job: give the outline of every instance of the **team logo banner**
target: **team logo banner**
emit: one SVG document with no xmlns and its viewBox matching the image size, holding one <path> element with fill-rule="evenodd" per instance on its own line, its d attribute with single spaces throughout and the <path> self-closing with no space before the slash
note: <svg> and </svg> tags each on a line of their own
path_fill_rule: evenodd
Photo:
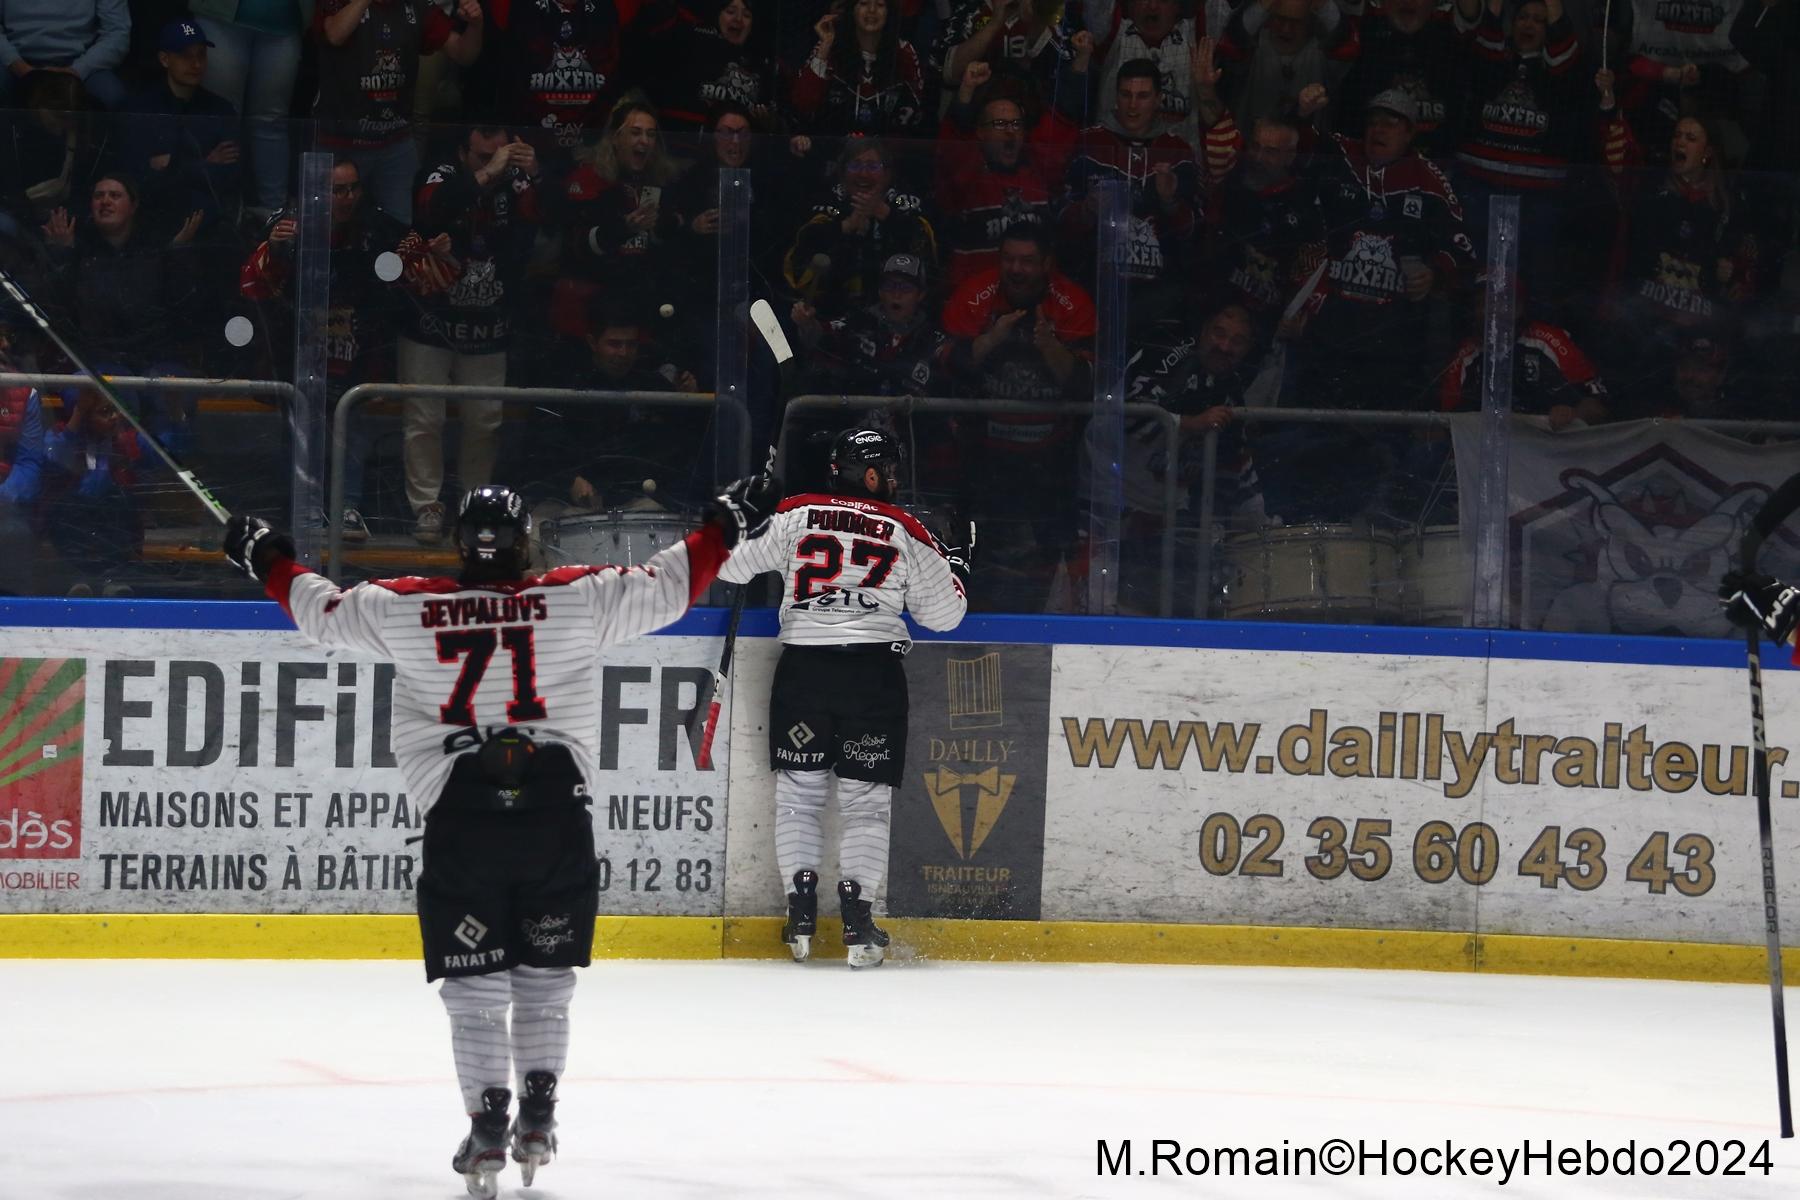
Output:
<svg viewBox="0 0 1800 1200">
<path fill-rule="evenodd" d="M 1051 647 L 941 644 L 916 644 L 907 665 L 911 704 L 907 774 L 894 803 L 887 908 L 896 916 L 1038 919 L 1041 900 L 1045 767 L 1044 729 L 1048 711 Z"/>
<path fill-rule="evenodd" d="M 1510 627 L 1572 632 L 1721 637 L 1732 634 L 1715 601 L 1719 577 L 1733 564 L 1742 533 L 1774 488 L 1800 468 L 1800 451 L 1793 444 L 1761 446 L 1682 423 L 1641 421 L 1558 434 L 1517 421 L 1512 429 L 1507 536 L 1506 624 Z M 1460 494 L 1475 496 L 1474 464 L 1480 463 L 1478 422 L 1457 422 L 1454 434 Z M 1760 568 L 1792 579 L 1800 569 L 1800 542 L 1781 534 L 1764 546 Z M 1474 506 L 1463 504 L 1464 546 L 1473 545 Z"/>
</svg>

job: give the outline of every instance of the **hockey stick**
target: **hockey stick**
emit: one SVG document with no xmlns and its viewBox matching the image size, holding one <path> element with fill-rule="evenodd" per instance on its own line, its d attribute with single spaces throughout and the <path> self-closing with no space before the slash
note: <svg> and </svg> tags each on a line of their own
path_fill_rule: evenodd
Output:
<svg viewBox="0 0 1800 1200">
<path fill-rule="evenodd" d="M 730 611 L 720 662 L 712 673 L 710 693 L 705 709 L 706 715 L 696 756 L 696 765 L 703 770 L 710 770 L 712 766 L 712 749 L 722 708 L 722 696 L 725 684 L 730 672 L 739 625 L 749 592 L 749 585 L 739 585 Z"/>
<path fill-rule="evenodd" d="M 1762 869 L 1763 900 L 1778 1099 L 1780 1136 L 1785 1140 L 1793 1136 L 1784 1000 L 1784 981 L 1774 859 L 1769 772 L 1760 654 L 1761 630 L 1753 628 L 1745 632 L 1752 718 L 1753 772 L 1756 794 Z M 1741 570 L 1752 574 L 1761 545 L 1800 504 L 1800 475 L 1795 475 L 1779 487 L 1753 518 L 1740 547 Z"/>
<path fill-rule="evenodd" d="M 704 724 L 699 733 L 696 763 L 700 769 L 711 769 L 711 751 L 722 709 L 722 696 L 731 667 L 739 625 L 749 592 L 749 584 L 739 585 L 730 612 L 719 665 L 712 672 L 710 692 L 704 703 L 695 705 L 694 718 L 705 712 Z M 749 307 L 750 318 L 774 355 L 780 374 L 779 393 L 776 398 L 778 410 L 786 390 L 787 364 L 794 358 L 791 346 L 767 300 L 758 299 Z M 765 470 L 773 471 L 775 449 L 771 446 Z M 690 727 L 690 740 L 695 731 Z"/>
<path fill-rule="evenodd" d="M 7 272 L 0 270 L 0 287 L 61 351 L 78 373 L 87 376 L 97 389 L 184 485 L 198 498 L 212 516 L 222 525 L 229 521 L 231 514 L 191 472 L 180 465 L 144 427 L 121 400 L 105 378 L 88 366 L 57 332 L 46 315 Z"/>
</svg>

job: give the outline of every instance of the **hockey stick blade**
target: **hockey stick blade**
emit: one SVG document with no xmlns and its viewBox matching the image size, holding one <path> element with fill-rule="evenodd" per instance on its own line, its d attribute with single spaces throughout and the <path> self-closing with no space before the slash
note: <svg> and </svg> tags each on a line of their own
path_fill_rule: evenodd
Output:
<svg viewBox="0 0 1800 1200">
<path fill-rule="evenodd" d="M 740 585 L 729 615 L 720 661 L 711 673 L 710 694 L 696 705 L 689 727 L 690 741 L 696 745 L 696 765 L 701 769 L 712 769 L 712 749 L 722 711 L 722 698 L 726 681 L 730 674 L 738 630 L 748 594 L 748 585 Z M 696 728 L 703 710 L 705 717 L 696 734 Z"/>
<path fill-rule="evenodd" d="M 751 304 L 749 312 L 750 318 L 769 347 L 778 364 L 786 363 L 795 357 L 792 348 L 770 304 L 765 299 L 758 299 Z"/>
<path fill-rule="evenodd" d="M 724 685 L 724 678 L 716 669 L 712 674 L 711 693 L 696 755 L 696 765 L 703 770 L 712 770 L 712 749 L 722 709 L 721 697 Z"/>
</svg>

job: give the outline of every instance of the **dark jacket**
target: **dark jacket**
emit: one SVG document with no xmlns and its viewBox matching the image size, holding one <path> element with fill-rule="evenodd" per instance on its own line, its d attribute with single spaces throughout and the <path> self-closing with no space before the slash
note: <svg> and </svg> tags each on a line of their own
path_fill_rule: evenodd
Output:
<svg viewBox="0 0 1800 1200">
<path fill-rule="evenodd" d="M 174 314 L 184 308 L 196 289 L 194 258 L 186 248 L 168 246 L 160 234 L 147 232 L 141 215 L 134 234 L 123 246 L 115 247 L 84 221 L 79 225 L 72 248 L 51 247 L 51 260 L 59 276 L 61 298 L 76 327 L 85 359 L 98 367 L 121 366 L 136 371 L 178 357 L 173 347 Z"/>
</svg>

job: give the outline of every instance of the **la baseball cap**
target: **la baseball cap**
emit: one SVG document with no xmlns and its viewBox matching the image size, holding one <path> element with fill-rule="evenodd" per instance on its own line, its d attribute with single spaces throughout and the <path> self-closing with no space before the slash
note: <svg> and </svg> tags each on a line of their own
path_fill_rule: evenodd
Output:
<svg viewBox="0 0 1800 1200">
<path fill-rule="evenodd" d="M 167 23 L 162 29 L 159 47 L 161 52 L 177 53 L 195 45 L 214 46 L 195 22 L 184 20 L 175 20 Z"/>
</svg>

